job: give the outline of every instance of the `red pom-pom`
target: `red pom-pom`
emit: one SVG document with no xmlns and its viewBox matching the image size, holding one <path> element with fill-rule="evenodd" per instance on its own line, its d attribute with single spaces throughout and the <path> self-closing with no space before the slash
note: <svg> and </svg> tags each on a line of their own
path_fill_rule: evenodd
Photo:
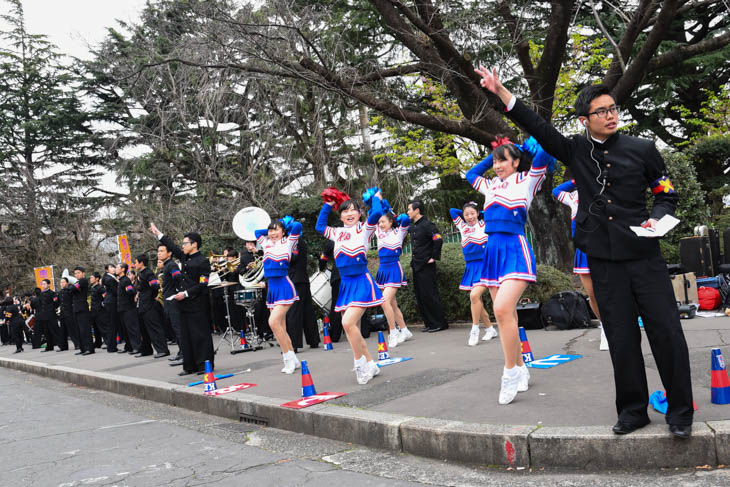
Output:
<svg viewBox="0 0 730 487">
<path fill-rule="evenodd" d="M 335 209 L 338 209 L 341 204 L 346 201 L 350 199 L 350 196 L 334 187 L 329 187 L 322 191 L 321 195 L 324 203 L 334 202 Z"/>
<path fill-rule="evenodd" d="M 496 137 L 496 140 L 491 142 L 491 146 L 493 150 L 502 145 L 508 144 L 512 144 L 512 143 L 508 137 Z"/>
</svg>

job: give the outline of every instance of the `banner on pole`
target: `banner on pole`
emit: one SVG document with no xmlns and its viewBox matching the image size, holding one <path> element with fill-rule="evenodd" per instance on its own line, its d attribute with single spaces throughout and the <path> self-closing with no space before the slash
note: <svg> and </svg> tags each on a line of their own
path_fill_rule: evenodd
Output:
<svg viewBox="0 0 730 487">
<path fill-rule="evenodd" d="M 121 263 L 122 262 L 126 263 L 131 269 L 132 263 L 132 258 L 127 235 L 123 234 L 117 236 L 118 245 Z"/>
<path fill-rule="evenodd" d="M 41 288 L 41 283 L 44 279 L 48 279 L 50 282 L 50 289 L 55 290 L 54 278 L 53 273 L 53 266 L 46 266 L 42 267 L 38 267 L 34 268 L 34 272 L 36 287 Z"/>
</svg>

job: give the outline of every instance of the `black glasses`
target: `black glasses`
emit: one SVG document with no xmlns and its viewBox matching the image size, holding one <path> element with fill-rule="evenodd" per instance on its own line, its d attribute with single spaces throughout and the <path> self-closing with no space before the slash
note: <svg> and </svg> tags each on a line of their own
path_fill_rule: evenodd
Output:
<svg viewBox="0 0 730 487">
<path fill-rule="evenodd" d="M 606 109 L 607 108 L 600 108 L 593 112 L 588 113 L 587 115 L 589 116 L 591 115 L 595 115 L 599 118 L 606 118 L 609 112 L 613 115 L 617 115 L 619 108 L 615 105 L 614 105 L 610 107 Z"/>
<path fill-rule="evenodd" d="M 191 245 L 191 242 L 189 241 L 183 240 L 182 242 L 182 246 Z"/>
</svg>

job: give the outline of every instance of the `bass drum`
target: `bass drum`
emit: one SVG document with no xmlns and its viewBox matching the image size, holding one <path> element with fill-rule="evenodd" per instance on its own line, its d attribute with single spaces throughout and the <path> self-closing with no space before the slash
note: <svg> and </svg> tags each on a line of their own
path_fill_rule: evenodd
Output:
<svg viewBox="0 0 730 487">
<path fill-rule="evenodd" d="M 310 286 L 313 302 L 329 314 L 331 308 L 332 295 L 330 281 L 330 270 L 315 272 L 310 278 Z"/>
<path fill-rule="evenodd" d="M 240 238 L 245 241 L 256 241 L 255 231 L 261 229 L 266 229 L 271 222 L 271 219 L 264 209 L 256 207 L 247 207 L 237 212 L 233 219 L 232 224 L 234 233 Z"/>
</svg>

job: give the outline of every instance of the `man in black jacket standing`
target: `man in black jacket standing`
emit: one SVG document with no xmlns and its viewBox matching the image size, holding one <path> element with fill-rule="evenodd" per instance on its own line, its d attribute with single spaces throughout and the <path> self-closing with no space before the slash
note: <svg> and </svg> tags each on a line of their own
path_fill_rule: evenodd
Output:
<svg viewBox="0 0 730 487">
<path fill-rule="evenodd" d="M 119 315 L 117 309 L 117 305 L 118 283 L 115 274 L 116 266 L 113 264 L 106 264 L 106 272 L 102 278 L 102 284 L 105 290 L 103 301 L 103 309 L 107 316 L 106 321 L 107 326 L 104 339 L 107 345 L 107 353 L 113 353 L 117 352 L 117 334 L 120 332 L 119 327 Z"/>
<path fill-rule="evenodd" d="M 141 341 L 137 310 L 135 301 L 136 291 L 130 279 L 127 275 L 129 268 L 127 263 L 122 262 L 117 265 L 116 270 L 118 281 L 117 292 L 117 308 L 120 319 L 120 327 L 124 328 L 126 333 L 125 346 L 124 351 L 131 354 L 136 354 L 140 353 Z"/>
<path fill-rule="evenodd" d="M 39 326 L 39 329 L 46 330 L 47 342 L 45 351 L 52 351 L 54 346 L 58 346 L 60 351 L 68 350 L 68 342 L 63 335 L 59 326 L 56 311 L 60 304 L 58 296 L 54 291 L 50 289 L 50 280 L 44 278 L 41 282 L 41 292 L 37 302 L 36 315 L 36 322 L 35 326 Z"/>
<path fill-rule="evenodd" d="M 154 358 L 160 358 L 170 355 L 158 310 L 154 302 L 157 297 L 159 289 L 159 282 L 154 272 L 148 267 L 149 259 L 146 254 L 139 254 L 135 259 L 134 265 L 137 272 L 136 286 L 137 292 L 137 306 L 141 325 L 145 331 L 140 349 L 141 355 L 147 355 L 152 353 L 151 346 L 154 346 L 155 352 Z"/>
<path fill-rule="evenodd" d="M 70 338 L 78 354 L 81 354 L 77 333 L 73 332 L 76 328 L 73 312 L 73 297 L 71 289 L 71 284 L 67 278 L 63 277 L 59 281 L 61 289 L 59 291 L 58 296 L 60 304 L 60 326 L 63 343 L 67 343 Z"/>
<path fill-rule="evenodd" d="M 164 310 L 165 318 L 169 320 L 178 345 L 178 352 L 176 356 L 169 359 L 172 363 L 169 365 L 174 366 L 183 364 L 183 355 L 181 343 L 181 320 L 178 302 L 173 299 L 167 299 L 176 294 L 182 289 L 182 274 L 177 264 L 172 258 L 172 252 L 164 243 L 158 243 L 157 257 L 163 264 L 163 273 L 162 278 Z"/>
<path fill-rule="evenodd" d="M 74 318 L 77 326 L 81 355 L 89 355 L 94 353 L 91 331 L 91 318 L 89 310 L 88 295 L 89 283 L 85 275 L 84 267 L 78 266 L 74 270 L 74 275 L 77 280 L 71 287 L 73 295 L 73 306 Z"/>
<path fill-rule="evenodd" d="M 678 198 L 667 175 L 664 162 L 652 141 L 628 136 L 618 132 L 618 109 L 608 87 L 594 84 L 581 90 L 575 102 L 576 115 L 586 134 L 565 137 L 505 89 L 495 71 L 482 68 L 476 71 L 482 76 L 481 85 L 497 95 L 506 107 L 509 117 L 534 136 L 546 151 L 570 167 L 578 188 L 579 200 L 574 239 L 575 245 L 587 254 L 596 296 L 609 345 L 614 372 L 618 421 L 613 428 L 615 434 L 627 434 L 650 423 L 647 411 L 649 394 L 641 345 L 641 333 L 637 323 L 636 303 L 667 395 L 668 409 L 665 417 L 670 433 L 680 438 L 690 438 L 693 415 L 693 403 L 688 352 L 669 275 L 656 238 L 639 237 L 628 227 L 637 226 L 653 229 L 659 219 L 673 212 Z M 650 214 L 646 204 L 646 189 L 651 189 L 655 200 Z"/>
<path fill-rule="evenodd" d="M 174 244 L 171 238 L 161 233 L 152 222 L 149 230 L 180 260 L 182 267 L 182 282 L 183 290 L 173 295 L 180 307 L 181 315 L 181 344 L 183 355 L 183 371 L 178 375 L 188 375 L 196 372 L 203 373 L 205 369 L 205 362 L 210 361 L 211 366 L 214 367 L 214 354 L 209 317 L 208 295 L 208 281 L 210 273 L 210 263 L 199 251 L 202 241 L 201 236 L 195 232 L 189 232 L 184 235 L 181 248 Z"/>
<path fill-rule="evenodd" d="M 444 317 L 443 311 L 436 279 L 436 268 L 435 261 L 440 260 L 442 244 L 442 237 L 436 226 L 423 215 L 424 206 L 421 200 L 413 200 L 408 205 L 407 213 L 412 222 L 408 230 L 411 240 L 412 252 L 411 267 L 413 271 L 414 291 L 419 309 L 424 319 L 424 332 L 436 332 L 447 329 L 448 325 Z"/>
<path fill-rule="evenodd" d="M 103 304 L 105 292 L 105 288 L 101 284 L 101 277 L 98 272 L 94 272 L 89 279 L 91 287 L 89 293 L 90 294 L 91 322 L 94 333 L 94 340 L 93 344 L 95 348 L 101 348 L 102 344 L 102 337 L 107 335 L 107 314 L 103 308 Z"/>
</svg>

